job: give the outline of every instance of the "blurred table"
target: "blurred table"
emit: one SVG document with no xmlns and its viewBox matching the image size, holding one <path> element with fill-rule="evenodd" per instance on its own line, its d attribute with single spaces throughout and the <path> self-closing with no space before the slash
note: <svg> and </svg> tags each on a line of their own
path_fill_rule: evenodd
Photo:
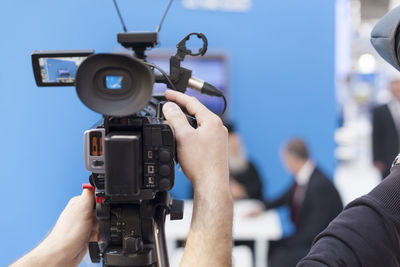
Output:
<svg viewBox="0 0 400 267">
<path fill-rule="evenodd" d="M 336 169 L 334 176 L 334 182 L 341 196 L 344 205 L 346 205 L 355 199 L 369 193 L 371 190 L 379 184 L 381 180 L 381 176 L 380 174 L 371 163 L 361 162 L 349 162 L 347 163 L 341 163 Z"/>
<path fill-rule="evenodd" d="M 233 239 L 237 241 L 244 240 L 255 240 L 255 266 L 259 267 L 263 267 L 267 266 L 268 241 L 273 240 L 279 240 L 282 236 L 282 229 L 278 213 L 273 210 L 263 212 L 259 217 L 247 218 L 246 214 L 255 209 L 259 206 L 259 202 L 252 200 L 235 201 L 234 208 Z M 170 221 L 168 216 L 166 222 L 166 236 L 170 255 L 175 251 L 177 240 L 186 240 L 190 227 L 193 205 L 192 201 L 185 201 L 184 216 L 182 220 L 176 221 Z"/>
</svg>

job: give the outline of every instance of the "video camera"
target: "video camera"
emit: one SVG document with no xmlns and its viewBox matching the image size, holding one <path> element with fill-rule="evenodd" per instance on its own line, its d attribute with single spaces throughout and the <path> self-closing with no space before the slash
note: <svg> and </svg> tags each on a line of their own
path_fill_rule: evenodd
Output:
<svg viewBox="0 0 400 267">
<path fill-rule="evenodd" d="M 207 39 L 202 33 L 191 33 L 178 43 L 176 55 L 171 56 L 169 74 L 157 66 L 146 61 L 145 51 L 158 43 L 158 34 L 159 26 L 157 32 L 126 32 L 118 34 L 118 43 L 134 52 L 134 56 L 123 54 L 94 54 L 94 50 L 68 51 L 36 51 L 31 55 L 35 79 L 38 86 L 68 86 L 75 85 L 78 96 L 87 107 L 103 115 L 103 120 L 96 127 L 85 132 L 84 139 L 85 167 L 91 174 L 87 188 L 95 192 L 96 205 L 95 211 L 100 227 L 101 243 L 89 242 L 89 253 L 93 262 L 99 262 L 103 257 L 103 266 L 169 266 L 164 229 L 166 214 L 170 214 L 171 220 L 183 218 L 183 202 L 171 198 L 168 192 L 174 185 L 174 172 L 177 161 L 176 144 L 172 129 L 166 122 L 162 113 L 162 107 L 166 100 L 164 95 L 152 95 L 154 83 L 165 83 L 168 88 L 183 92 L 189 87 L 207 94 L 224 98 L 226 109 L 226 99 L 220 91 L 211 85 L 192 76 L 192 71 L 182 67 L 181 63 L 187 55 L 196 56 L 205 54 L 207 49 Z M 193 35 L 203 40 L 203 47 L 194 53 L 186 47 L 186 43 Z M 188 122 L 196 128 L 196 120 L 187 114 Z"/>
</svg>

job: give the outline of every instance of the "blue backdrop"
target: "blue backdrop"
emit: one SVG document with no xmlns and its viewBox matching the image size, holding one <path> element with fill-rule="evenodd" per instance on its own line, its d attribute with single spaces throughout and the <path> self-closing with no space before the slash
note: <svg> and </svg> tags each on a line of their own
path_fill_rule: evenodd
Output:
<svg viewBox="0 0 400 267">
<path fill-rule="evenodd" d="M 94 49 L 98 52 L 108 52 L 117 48 L 116 33 L 120 31 L 121 27 L 111 0 L 71 0 L 62 2 L 49 0 L 2 0 L 0 4 L 0 78 L 1 150 L 0 157 L 1 173 L 0 252 L 0 267 L 8 264 L 38 243 L 50 229 L 70 197 L 80 193 L 82 183 L 87 181 L 88 174 L 83 167 L 83 131 L 91 126 L 100 116 L 86 108 L 77 98 L 74 88 L 36 88 L 30 61 L 30 52 L 40 49 Z M 225 51 L 230 56 L 231 64 L 231 115 L 241 133 L 249 155 L 254 159 L 261 170 L 264 180 L 265 197 L 274 198 L 290 184 L 289 176 L 282 167 L 278 153 L 282 142 L 292 136 L 302 136 L 307 140 L 318 163 L 331 175 L 334 168 L 334 148 L 333 133 L 335 125 L 334 74 L 334 1 L 324 0 L 299 1 L 295 0 L 277 1 L 253 0 L 252 9 L 247 13 L 190 10 L 184 9 L 180 0 L 175 0 L 160 35 L 161 47 L 172 48 L 187 33 L 197 31 L 205 33 L 209 40 L 210 49 Z M 166 3 L 160 0 L 145 1 L 121 0 L 120 6 L 130 30 L 154 30 Z M 176 181 L 175 193 L 179 196 L 187 196 L 184 189 L 187 185 L 181 176 Z"/>
</svg>

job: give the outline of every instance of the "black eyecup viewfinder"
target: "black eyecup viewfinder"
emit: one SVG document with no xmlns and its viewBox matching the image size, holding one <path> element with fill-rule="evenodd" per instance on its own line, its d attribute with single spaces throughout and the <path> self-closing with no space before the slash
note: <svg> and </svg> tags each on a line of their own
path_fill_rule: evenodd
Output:
<svg viewBox="0 0 400 267">
<path fill-rule="evenodd" d="M 131 56 L 120 54 L 97 54 L 89 57 L 80 65 L 76 75 L 76 91 L 81 101 L 89 108 L 104 115 L 120 117 L 132 115 L 141 109 L 148 103 L 151 98 L 154 82 L 153 72 L 140 60 Z M 121 79 L 117 91 L 108 87 L 105 82 L 108 77 L 117 77 Z"/>
</svg>

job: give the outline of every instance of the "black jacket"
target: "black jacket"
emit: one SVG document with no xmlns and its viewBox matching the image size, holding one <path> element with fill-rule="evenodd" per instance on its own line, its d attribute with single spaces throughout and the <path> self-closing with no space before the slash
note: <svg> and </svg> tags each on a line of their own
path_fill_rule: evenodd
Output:
<svg viewBox="0 0 400 267">
<path fill-rule="evenodd" d="M 341 199 L 336 189 L 331 181 L 317 168 L 315 168 L 309 180 L 297 221 L 295 234 L 285 239 L 285 246 L 302 246 L 311 247 L 312 242 L 316 235 L 326 228 L 331 220 L 332 220 L 342 211 L 343 207 Z M 291 205 L 294 191 L 294 187 L 292 187 L 280 198 L 275 201 L 266 203 L 266 208 L 268 209 L 277 207 L 286 204 L 290 206 Z"/>
<path fill-rule="evenodd" d="M 317 267 L 328 266 L 332 267 L 341 266 L 356 267 L 360 266 L 365 267 L 374 267 L 378 266 L 391 267 L 396 267 L 400 266 L 400 165 L 395 165 L 392 169 L 390 175 L 379 185 L 367 195 L 357 199 L 348 205 L 342 213 L 315 239 L 314 244 L 308 255 L 296 266 L 301 267 Z"/>
<path fill-rule="evenodd" d="M 393 160 L 399 152 L 399 138 L 395 124 L 388 105 L 387 104 L 378 107 L 373 110 L 373 162 L 379 161 L 385 164 L 385 169 L 382 174 L 385 178 L 389 173 L 391 165 Z"/>
<path fill-rule="evenodd" d="M 233 175 L 234 174 L 231 175 L 233 179 L 234 179 L 245 188 L 249 199 L 252 199 L 263 200 L 263 186 L 261 181 L 260 176 L 254 164 L 253 164 L 249 159 L 247 168 L 243 172 Z"/>
</svg>

